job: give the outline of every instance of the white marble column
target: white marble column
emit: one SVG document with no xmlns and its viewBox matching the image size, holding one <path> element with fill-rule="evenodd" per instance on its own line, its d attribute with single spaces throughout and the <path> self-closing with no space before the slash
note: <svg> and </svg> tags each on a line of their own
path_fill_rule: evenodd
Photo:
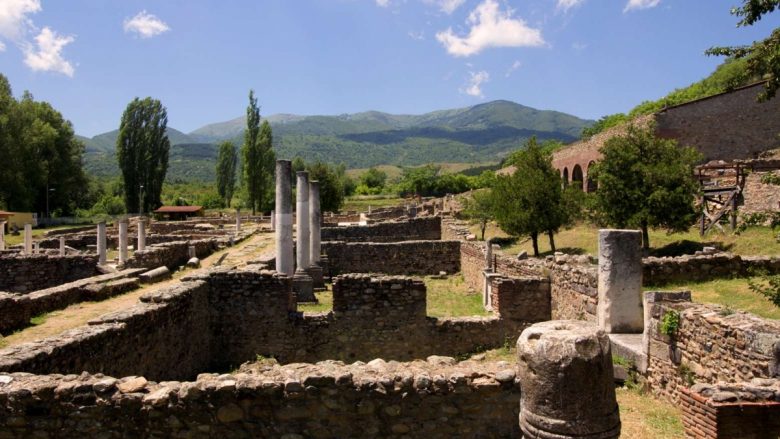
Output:
<svg viewBox="0 0 780 439">
<path fill-rule="evenodd" d="M 59 239 L 59 255 L 61 256 L 65 256 L 66 254 L 66 248 L 65 238 L 64 236 L 60 236 Z"/>
<path fill-rule="evenodd" d="M 275 229 L 275 221 L 276 223 L 275 214 L 275 210 L 271 210 L 270 217 L 270 223 L 271 231 L 274 231 Z"/>
<path fill-rule="evenodd" d="M 321 289 L 325 287 L 323 276 L 323 269 L 320 263 L 321 259 L 321 216 L 320 193 L 320 183 L 317 181 L 309 181 L 309 223 L 310 245 L 310 263 L 308 271 L 313 280 L 313 287 L 316 289 Z"/>
<path fill-rule="evenodd" d="M 118 236 L 119 264 L 123 264 L 127 261 L 128 257 L 128 220 L 123 220 L 119 222 L 118 229 L 119 227 Z"/>
<path fill-rule="evenodd" d="M 236 234 L 238 234 L 240 232 L 241 228 L 241 222 L 240 209 L 236 209 L 236 221 L 235 225 L 236 229 Z"/>
<path fill-rule="evenodd" d="M 276 271 L 282 274 L 290 276 L 294 274 L 293 246 L 292 233 L 292 203 L 291 180 L 292 169 L 290 160 L 277 160 L 276 165 L 276 189 L 275 200 L 276 214 L 275 219 L 276 223 L 275 228 L 276 252 Z"/>
<path fill-rule="evenodd" d="M 599 233 L 598 301 L 597 312 L 599 327 L 608 333 L 643 333 L 644 317 L 642 299 L 642 265 L 641 232 L 637 230 L 627 230 L 601 229 Z"/>
<path fill-rule="evenodd" d="M 97 237 L 96 242 L 98 257 L 98 264 L 102 265 L 106 264 L 107 253 L 106 230 L 106 222 L 100 222 L 97 226 Z"/>
<path fill-rule="evenodd" d="M 138 236 L 137 237 L 137 242 L 136 251 L 141 251 L 145 250 L 146 242 L 146 219 L 140 218 L 137 224 L 138 229 L 137 232 Z"/>
<path fill-rule="evenodd" d="M 24 253 L 28 255 L 32 253 L 33 248 L 32 247 L 32 224 L 28 223 L 24 225 Z"/>
<path fill-rule="evenodd" d="M 311 277 L 307 272 L 310 265 L 309 198 L 309 189 L 308 172 L 300 170 L 297 174 L 296 201 L 296 268 L 293 280 L 294 288 L 297 294 L 298 302 L 317 302 L 313 292 L 313 281 Z"/>
</svg>

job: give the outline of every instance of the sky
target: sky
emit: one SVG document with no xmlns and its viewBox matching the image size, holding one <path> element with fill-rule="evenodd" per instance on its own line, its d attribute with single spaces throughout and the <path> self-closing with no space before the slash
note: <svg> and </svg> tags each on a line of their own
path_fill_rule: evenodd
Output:
<svg viewBox="0 0 780 439">
<path fill-rule="evenodd" d="M 37 100 L 48 101 L 73 123 L 76 133 L 91 136 L 117 128 L 124 108 L 135 97 L 153 96 L 167 107 L 170 127 L 189 132 L 206 124 L 228 120 L 245 114 L 249 89 L 254 89 L 264 115 L 280 113 L 333 115 L 371 110 L 409 114 L 467 106 L 503 99 L 540 109 L 556 110 L 591 119 L 629 110 L 644 100 L 655 99 L 708 75 L 723 59 L 703 55 L 710 46 L 746 44 L 764 38 L 780 24 L 780 11 L 767 16 L 754 26 L 736 28 L 737 18 L 728 13 L 743 0 L 216 0 L 0 0 L 0 73 L 7 75 L 16 96 L 28 89 Z"/>
</svg>

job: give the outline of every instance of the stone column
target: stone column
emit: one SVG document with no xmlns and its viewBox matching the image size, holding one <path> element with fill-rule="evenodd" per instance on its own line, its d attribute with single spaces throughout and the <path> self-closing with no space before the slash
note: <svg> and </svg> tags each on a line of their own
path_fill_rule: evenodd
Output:
<svg viewBox="0 0 780 439">
<path fill-rule="evenodd" d="M 293 287 L 297 295 L 297 302 L 316 302 L 316 298 L 313 293 L 313 280 L 307 272 L 310 262 L 309 201 L 309 191 L 308 172 L 300 170 L 297 174 L 297 179 L 296 202 L 297 206 L 296 215 L 296 267 L 295 274 L 293 278 Z"/>
<path fill-rule="evenodd" d="M 597 312 L 599 327 L 609 333 L 642 333 L 644 316 L 642 304 L 642 263 L 641 232 L 637 230 L 626 230 L 604 229 L 599 231 L 598 305 Z"/>
<path fill-rule="evenodd" d="M 309 223 L 310 245 L 310 263 L 308 271 L 313 280 L 313 287 L 316 289 L 324 289 L 325 287 L 323 276 L 323 270 L 320 263 L 321 257 L 321 217 L 320 194 L 320 185 L 318 181 L 309 181 Z"/>
<path fill-rule="evenodd" d="M 28 255 L 32 254 L 32 224 L 28 223 L 24 225 L 24 254 Z"/>
<path fill-rule="evenodd" d="M 275 223 L 276 259 L 276 271 L 282 274 L 290 276 L 294 274 L 293 248 L 292 231 L 292 204 L 291 181 L 291 162 L 288 160 L 277 160 L 276 165 L 276 181 L 275 204 L 276 210 Z"/>
<path fill-rule="evenodd" d="M 609 336 L 590 322 L 567 320 L 537 323 L 524 330 L 517 343 L 518 357 L 518 378 L 522 388 L 519 421 L 522 432 L 527 438 L 584 439 L 617 439 L 620 435 L 621 426 L 615 392 Z"/>
<path fill-rule="evenodd" d="M 146 219 L 141 218 L 137 224 L 138 229 L 137 234 L 138 232 L 136 251 L 140 251 L 145 250 L 146 242 Z"/>
<path fill-rule="evenodd" d="M 96 243 L 98 255 L 98 265 L 102 265 L 106 264 L 106 254 L 107 250 L 106 233 L 106 222 L 100 222 L 97 226 L 97 236 Z"/>
<path fill-rule="evenodd" d="M 485 241 L 485 272 L 493 272 L 493 260 L 492 247 L 492 243 L 489 239 Z"/>
<path fill-rule="evenodd" d="M 0 220 L 0 250 L 5 250 L 5 229 L 6 221 L 2 220 Z"/>
<path fill-rule="evenodd" d="M 240 209 L 236 209 L 236 234 L 238 234 L 240 232 L 241 228 L 241 224 Z"/>
<path fill-rule="evenodd" d="M 270 214 L 270 223 L 271 231 L 274 231 L 275 229 L 275 210 L 272 210 Z"/>
<path fill-rule="evenodd" d="M 62 236 L 60 237 L 59 238 L 59 255 L 61 256 L 65 256 L 66 254 L 66 247 L 65 238 L 66 237 Z"/>
<path fill-rule="evenodd" d="M 118 249 L 119 251 L 119 264 L 123 264 L 127 261 L 128 257 L 128 220 L 121 220 L 119 223 Z"/>
</svg>

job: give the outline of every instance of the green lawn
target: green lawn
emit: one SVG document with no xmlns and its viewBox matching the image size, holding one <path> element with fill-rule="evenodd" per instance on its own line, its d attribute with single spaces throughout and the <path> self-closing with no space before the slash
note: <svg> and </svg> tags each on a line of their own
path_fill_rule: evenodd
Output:
<svg viewBox="0 0 780 439">
<path fill-rule="evenodd" d="M 644 290 L 691 290 L 693 302 L 715 304 L 723 306 L 728 309 L 739 310 L 749 312 L 761 317 L 773 319 L 780 319 L 780 309 L 763 296 L 750 290 L 746 278 L 737 278 L 733 279 L 721 279 L 703 282 L 668 285 L 659 288 L 651 287 L 644 287 Z"/>
<path fill-rule="evenodd" d="M 65 225 L 63 226 L 58 226 L 47 228 L 33 228 L 32 233 L 33 239 L 38 239 L 43 238 L 44 234 L 49 231 L 54 230 L 68 229 L 71 228 L 83 227 L 83 225 L 73 226 L 75 225 Z M 10 246 L 24 243 L 24 233 L 23 229 L 20 229 L 19 234 L 15 236 L 10 234 L 5 234 L 5 241 L 7 246 Z"/>
<path fill-rule="evenodd" d="M 775 255 L 780 254 L 780 245 L 775 238 L 776 234 L 768 227 L 752 227 L 738 235 L 730 233 L 710 232 L 703 238 L 699 236 L 698 229 L 694 227 L 687 232 L 670 234 L 662 230 L 650 230 L 651 253 L 660 256 L 679 254 L 685 252 L 691 253 L 702 246 L 707 245 L 713 245 L 724 250 L 743 255 Z M 567 253 L 580 254 L 587 253 L 597 255 L 598 239 L 598 227 L 590 224 L 579 224 L 574 227 L 560 231 L 555 237 L 556 249 Z M 510 254 L 515 254 L 523 250 L 527 251 L 529 255 L 533 253 L 530 240 L 522 236 L 516 243 L 505 246 L 504 250 Z M 486 238 L 499 237 L 507 237 L 507 235 L 492 223 L 486 233 Z M 549 240 L 545 235 L 539 238 L 539 249 L 542 255 L 550 254 Z M 470 228 L 480 239 L 479 228 L 475 225 Z"/>
<path fill-rule="evenodd" d="M 369 205 L 373 208 L 390 207 L 403 204 L 407 201 L 394 195 L 375 195 L 371 196 L 354 196 L 346 199 L 344 205 L 341 209 L 343 211 L 354 211 L 367 212 Z"/>
<path fill-rule="evenodd" d="M 456 274 L 443 279 L 435 279 L 430 276 L 424 277 L 427 290 L 427 315 L 434 317 L 483 316 L 491 315 L 482 305 L 482 298 L 480 294 L 469 292 L 461 274 Z M 333 300 L 332 292 L 328 284 L 329 291 L 314 293 L 320 302 L 316 304 L 298 304 L 298 310 L 305 312 L 326 312 L 332 310 Z"/>
</svg>

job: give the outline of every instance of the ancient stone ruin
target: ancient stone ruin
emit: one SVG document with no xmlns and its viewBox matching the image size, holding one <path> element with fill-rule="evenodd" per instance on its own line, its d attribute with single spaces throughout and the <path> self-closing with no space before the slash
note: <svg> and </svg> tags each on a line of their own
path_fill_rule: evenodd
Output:
<svg viewBox="0 0 780 439">
<path fill-rule="evenodd" d="M 598 264 L 586 256 L 557 255 L 543 260 L 512 258 L 467 238 L 468 230 L 450 215 L 454 207 L 449 197 L 397 208 L 373 209 L 370 213 L 320 214 L 317 185 L 298 174 L 296 208 L 293 212 L 290 162 L 277 162 L 276 210 L 271 217 L 215 218 L 173 223 L 131 221 L 115 228 L 109 224 L 39 240 L 40 253 L 13 250 L 0 256 L 0 319 L 2 334 L 25 328 L 33 315 L 137 289 L 143 279 L 165 278 L 192 259 L 223 251 L 219 261 L 186 271 L 163 284 L 147 288 L 135 304 L 92 319 L 55 336 L 10 346 L 0 351 L 0 437 L 322 437 L 465 437 L 618 438 L 621 430 L 614 388 L 613 353 L 631 360 L 631 372 L 641 376 L 651 391 L 681 405 L 690 437 L 740 437 L 730 433 L 749 427 L 778 432 L 780 381 L 780 324 L 740 312 L 724 315 L 717 307 L 693 303 L 685 292 L 642 293 L 642 284 L 660 285 L 684 277 L 707 278 L 723 276 L 720 266 L 736 273 L 753 265 L 780 272 L 780 261 L 769 258 L 744 259 L 719 253 L 677 258 L 641 258 L 632 233 L 603 230 Z M 427 315 L 427 286 L 416 275 L 460 274 L 467 285 L 482 295 L 488 316 L 438 318 Z M 517 361 L 480 362 L 472 358 L 473 353 L 517 343 Z M 322 280 L 329 282 L 334 307 L 324 312 L 300 312 L 300 302 L 317 300 Z M 659 331 L 660 321 L 673 310 L 681 319 L 674 338 Z M 137 245 L 112 264 L 106 249 L 122 249 L 122 241 L 137 234 Z"/>
</svg>

